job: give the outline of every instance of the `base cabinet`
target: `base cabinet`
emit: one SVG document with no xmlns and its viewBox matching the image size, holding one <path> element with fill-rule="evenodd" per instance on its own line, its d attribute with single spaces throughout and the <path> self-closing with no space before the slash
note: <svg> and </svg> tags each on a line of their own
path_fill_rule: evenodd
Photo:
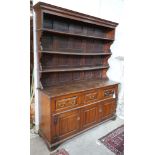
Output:
<svg viewBox="0 0 155 155">
<path fill-rule="evenodd" d="M 40 129 L 45 136 L 44 137 L 48 143 L 50 148 L 57 145 L 70 138 L 93 127 L 102 122 L 115 117 L 117 98 L 118 85 L 116 84 L 114 85 L 109 87 L 103 87 L 96 89 L 90 90 L 92 91 L 79 92 L 68 95 L 58 96 L 55 98 L 50 98 L 46 95 L 43 93 L 41 93 L 41 98 L 42 98 L 40 106 L 41 111 L 39 112 L 42 114 L 40 118 L 41 123 L 40 125 Z M 51 122 L 50 120 L 51 117 Z"/>
</svg>

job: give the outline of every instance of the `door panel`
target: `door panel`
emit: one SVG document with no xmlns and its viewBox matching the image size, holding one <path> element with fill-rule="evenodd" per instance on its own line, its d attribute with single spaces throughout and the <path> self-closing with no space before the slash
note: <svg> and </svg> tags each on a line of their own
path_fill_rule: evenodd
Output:
<svg viewBox="0 0 155 155">
<path fill-rule="evenodd" d="M 111 116 L 115 113 L 116 107 L 116 101 L 114 100 L 110 100 L 108 101 L 107 101 L 100 103 L 99 112 L 100 112 L 100 116 L 101 120 L 105 119 Z"/>
<path fill-rule="evenodd" d="M 56 139 L 61 140 L 59 139 L 63 139 L 74 134 L 79 131 L 80 123 L 80 114 L 79 110 L 75 110 L 73 111 L 64 113 L 57 116 L 57 118 L 58 116 L 57 121 L 54 126 L 55 128 L 55 135 Z"/>
<path fill-rule="evenodd" d="M 97 123 L 98 121 L 98 117 L 99 119 L 98 114 L 98 104 L 93 105 L 89 106 L 88 106 L 82 109 L 82 128 L 84 129 L 89 127 L 92 126 L 92 125 Z"/>
<path fill-rule="evenodd" d="M 75 114 L 71 114 L 71 115 L 65 117 L 61 117 L 59 121 L 59 125 L 60 129 L 59 130 L 59 134 L 63 136 L 67 134 L 71 133 L 77 130 L 79 125 L 78 126 L 77 118 L 78 120 L 78 115 L 76 112 Z"/>
</svg>

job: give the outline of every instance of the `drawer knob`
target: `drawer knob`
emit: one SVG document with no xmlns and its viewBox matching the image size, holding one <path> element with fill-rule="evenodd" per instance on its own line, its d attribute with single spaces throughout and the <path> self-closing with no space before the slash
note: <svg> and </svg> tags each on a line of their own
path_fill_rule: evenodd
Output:
<svg viewBox="0 0 155 155">
<path fill-rule="evenodd" d="M 79 115 L 77 118 L 78 122 L 80 119 Z"/>
<path fill-rule="evenodd" d="M 60 109 L 61 108 L 65 106 L 65 104 L 59 104 Z"/>
<path fill-rule="evenodd" d="M 71 102 L 73 103 L 70 105 L 76 105 L 76 101 L 75 100 Z"/>
<path fill-rule="evenodd" d="M 102 108 L 100 108 L 99 111 L 100 114 L 102 112 Z"/>
<path fill-rule="evenodd" d="M 93 95 L 89 97 L 91 98 L 89 99 L 94 99 L 96 97 Z"/>
</svg>

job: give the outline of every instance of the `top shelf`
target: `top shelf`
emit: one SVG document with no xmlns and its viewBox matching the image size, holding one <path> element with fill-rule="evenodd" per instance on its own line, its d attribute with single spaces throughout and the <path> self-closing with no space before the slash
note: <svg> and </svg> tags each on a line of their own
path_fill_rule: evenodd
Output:
<svg viewBox="0 0 155 155">
<path fill-rule="evenodd" d="M 45 3 L 41 2 L 38 2 L 38 3 L 34 5 L 34 7 L 35 11 L 39 9 L 39 10 L 43 10 L 46 13 L 51 13 L 49 14 L 60 16 L 65 18 L 72 19 L 78 21 L 92 24 L 106 27 L 111 28 L 115 29 L 114 28 L 118 25 L 118 23 L 110 21 L 96 17 L 82 13 L 75 11 L 67 9 L 60 7 Z"/>
<path fill-rule="evenodd" d="M 113 53 L 105 53 L 101 52 L 95 53 L 84 53 L 80 52 L 82 53 L 73 52 L 59 51 L 40 51 L 40 53 L 44 53 L 53 54 L 58 54 L 62 55 L 60 54 L 67 55 L 75 55 L 88 56 L 95 56 L 99 55 L 108 56 L 112 54 Z"/>
<path fill-rule="evenodd" d="M 89 38 L 102 40 L 113 41 L 115 40 L 113 39 L 103 37 L 93 36 L 88 35 L 78 34 L 66 32 L 59 31 L 51 29 L 45 28 L 41 28 L 43 29 L 37 29 L 37 31 L 41 31 L 48 32 L 61 35 L 65 35 L 79 37 Z"/>
</svg>

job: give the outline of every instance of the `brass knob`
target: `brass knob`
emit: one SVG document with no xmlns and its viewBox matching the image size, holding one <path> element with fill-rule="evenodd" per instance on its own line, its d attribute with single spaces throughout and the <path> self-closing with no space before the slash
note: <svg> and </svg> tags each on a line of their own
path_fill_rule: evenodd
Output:
<svg viewBox="0 0 155 155">
<path fill-rule="evenodd" d="M 72 105 L 75 105 L 76 103 L 76 101 L 72 101 Z"/>
<path fill-rule="evenodd" d="M 101 107 L 99 110 L 100 114 L 102 111 Z"/>
<path fill-rule="evenodd" d="M 61 108 L 65 106 L 64 102 L 63 104 L 59 104 L 59 108 L 60 106 Z"/>
<path fill-rule="evenodd" d="M 77 118 L 78 122 L 80 119 L 79 115 Z"/>
</svg>

